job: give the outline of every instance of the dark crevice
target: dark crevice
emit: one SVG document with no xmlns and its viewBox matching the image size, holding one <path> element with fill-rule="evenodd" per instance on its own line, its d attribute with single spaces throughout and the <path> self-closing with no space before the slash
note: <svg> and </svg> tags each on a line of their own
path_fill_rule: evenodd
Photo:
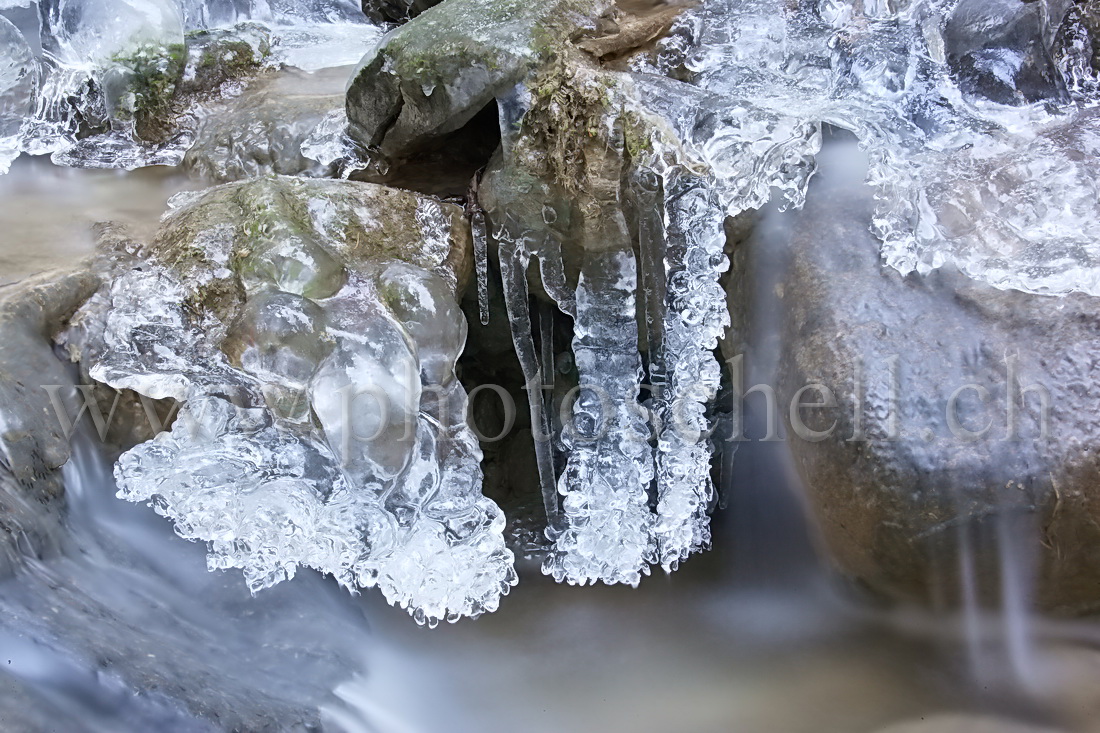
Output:
<svg viewBox="0 0 1100 733">
<path fill-rule="evenodd" d="M 494 100 L 480 111 L 463 127 L 439 138 L 407 158 L 392 162 L 388 171 L 382 175 L 365 172 L 351 176 L 353 180 L 363 180 L 401 188 L 443 198 L 464 198 L 473 176 L 487 165 L 490 158 L 500 144 L 499 116 L 497 105 Z"/>
</svg>

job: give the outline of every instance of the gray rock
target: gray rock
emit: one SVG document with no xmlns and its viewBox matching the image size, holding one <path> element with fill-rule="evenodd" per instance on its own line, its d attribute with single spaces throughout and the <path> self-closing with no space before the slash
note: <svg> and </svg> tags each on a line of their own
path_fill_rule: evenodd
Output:
<svg viewBox="0 0 1100 733">
<path fill-rule="evenodd" d="M 886 596 L 935 603 L 959 600 L 959 559 L 973 558 L 981 599 L 995 602 L 999 560 L 1016 551 L 1035 558 L 1035 600 L 1041 607 L 1070 613 L 1100 609 L 1100 392 L 1100 300 L 1079 295 L 1057 298 L 994 289 L 945 267 L 925 277 L 904 277 L 879 263 L 878 242 L 869 231 L 873 194 L 857 176 L 846 182 L 827 174 L 816 180 L 789 239 L 789 270 L 779 289 L 784 332 L 779 372 L 779 405 L 784 415 L 800 387 L 820 381 L 834 392 L 838 407 L 802 410 L 807 427 L 824 432 L 836 420 L 827 438 L 799 437 L 789 430 L 790 446 L 830 553 L 842 571 Z M 816 389 L 803 396 L 805 402 L 817 401 Z M 759 236 L 748 247 L 762 246 Z"/>
<path fill-rule="evenodd" d="M 70 457 L 69 439 L 54 409 L 46 385 L 61 385 L 56 392 L 70 415 L 75 415 L 77 406 L 71 402 L 75 374 L 53 352 L 51 340 L 99 285 L 99 278 L 85 269 L 70 273 L 48 273 L 0 289 L 0 417 L 0 577 L 19 564 L 21 555 L 44 556 L 56 553 L 60 546 L 59 514 L 63 501 L 59 469 Z"/>
<path fill-rule="evenodd" d="M 385 36 L 377 47 L 363 58 L 347 89 L 347 112 L 352 136 L 366 146 L 379 148 L 388 158 L 407 155 L 428 142 L 461 127 L 495 98 L 513 87 L 553 54 L 555 48 L 587 27 L 593 27 L 596 18 L 611 4 L 605 0 L 548 0 L 536 3 L 519 0 L 449 0 Z"/>
</svg>

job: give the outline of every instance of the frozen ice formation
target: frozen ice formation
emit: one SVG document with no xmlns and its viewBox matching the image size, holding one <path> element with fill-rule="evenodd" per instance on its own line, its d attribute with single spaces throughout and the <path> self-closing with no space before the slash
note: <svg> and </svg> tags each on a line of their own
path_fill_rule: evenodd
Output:
<svg viewBox="0 0 1100 733">
<path fill-rule="evenodd" d="M 253 592 L 292 577 L 299 566 L 330 574 L 349 589 L 378 586 L 386 598 L 428 625 L 494 610 L 516 580 L 512 553 L 503 542 L 504 516 L 481 492 L 480 448 L 467 422 L 466 393 L 455 376 L 455 363 L 465 343 L 465 320 L 455 300 L 454 248 L 468 245 L 468 234 L 454 231 L 460 212 L 415 195 L 365 184 L 271 178 L 245 184 L 230 184 L 179 200 L 147 254 L 152 263 L 126 268 L 97 297 L 108 301 L 93 378 L 155 398 L 173 397 L 183 403 L 172 429 L 122 455 L 115 470 L 120 498 L 147 503 L 174 522 L 180 536 L 208 543 L 210 569 L 240 568 Z"/>
<path fill-rule="evenodd" d="M 710 547 L 709 511 L 715 495 L 711 477 L 710 424 L 705 413 L 718 391 L 720 373 L 714 350 L 730 321 L 718 277 L 729 266 L 725 254 L 724 211 L 715 194 L 713 182 L 686 170 L 676 168 L 666 171 L 661 182 L 663 201 L 640 246 L 654 251 L 644 256 L 648 266 L 660 268 L 648 281 L 665 278 L 655 291 L 656 313 L 664 316 L 654 322 L 650 343 L 651 378 L 654 386 L 657 439 L 656 457 L 657 517 L 655 529 L 657 561 L 669 572 L 691 554 Z"/>
<path fill-rule="evenodd" d="M 606 224 L 620 208 L 636 212 L 640 276 L 623 278 L 629 293 L 638 281 L 646 319 L 652 426 L 655 433 L 652 475 L 636 470 L 649 457 L 642 443 L 635 463 L 622 445 L 598 459 L 600 448 L 564 439 L 555 447 L 568 461 L 558 481 L 563 500 L 560 525 L 551 520 L 555 549 L 545 571 L 570 582 L 635 582 L 651 561 L 668 570 L 710 542 L 707 514 L 713 503 L 708 407 L 718 390 L 719 370 L 713 351 L 729 320 L 718 278 L 725 269 L 723 220 L 777 198 L 780 206 L 801 206 L 825 122 L 854 132 L 872 157 L 869 182 L 882 192 L 875 224 L 886 263 L 904 272 L 924 272 L 948 263 L 996 287 L 1046 293 L 1100 292 L 1095 221 L 1099 199 L 1094 168 L 1097 141 L 1096 90 L 1090 38 L 1080 10 L 1052 23 L 1041 6 L 1009 2 L 777 4 L 763 1 L 710 0 L 684 12 L 653 62 L 639 57 L 628 74 L 603 74 L 594 85 L 583 63 L 528 78 L 524 87 L 501 98 L 505 164 L 525 172 L 510 174 L 511 185 L 532 185 L 521 176 L 533 173 L 550 201 L 578 175 L 581 190 L 605 190 L 618 184 L 591 178 L 591 159 L 566 131 L 575 118 L 602 117 L 584 131 L 610 149 L 620 146 L 633 182 L 631 191 L 595 209 L 580 200 L 571 215 L 584 223 L 564 235 L 581 240 L 585 259 L 608 243 L 586 239 L 583 230 L 601 217 Z M 613 422 L 641 400 L 628 368 L 615 361 L 623 346 L 616 332 L 594 332 L 591 322 L 614 323 L 611 307 L 594 316 L 582 264 L 575 302 L 560 296 L 560 257 L 545 251 L 556 227 L 523 214 L 531 202 L 504 198 L 491 207 L 500 224 L 502 267 L 520 357 L 533 343 L 525 285 L 507 271 L 538 257 L 545 289 L 575 321 L 574 355 L 580 368 L 581 396 L 573 410 L 576 424 L 615 424 L 620 436 L 638 428 Z M 508 124 L 549 147 L 549 176 L 507 132 Z M 599 371 L 584 368 L 590 352 L 600 354 Z M 586 386 L 608 400 L 598 411 Z"/>
<path fill-rule="evenodd" d="M 712 406 L 721 376 L 714 350 L 729 321 L 723 289 L 727 218 L 774 202 L 779 207 L 802 205 L 826 124 L 853 132 L 868 155 L 883 262 L 907 274 L 949 265 L 994 286 L 1041 293 L 1100 292 L 1100 194 L 1094 162 L 1100 152 L 1099 86 L 1088 6 L 1008 0 L 708 0 L 687 6 L 655 49 L 604 63 L 591 49 L 633 42 L 609 0 L 448 0 L 387 35 L 357 22 L 358 7 L 343 0 L 302 4 L 224 0 L 173 5 L 168 0 L 43 1 L 45 64 L 32 123 L 22 125 L 22 146 L 74 164 L 136 165 L 179 158 L 190 137 L 127 158 L 147 103 L 134 81 L 167 78 L 184 31 L 258 21 L 270 26 L 282 59 L 309 69 L 370 44 L 338 110 L 323 99 L 291 120 L 277 106 L 247 104 L 202 130 L 191 159 L 221 181 L 275 171 L 346 176 L 366 163 L 361 150 L 394 163 L 460 130 L 495 100 L 502 145 L 472 187 L 465 225 L 456 207 L 425 197 L 339 181 L 265 178 L 177 198 L 152 249 L 153 266 L 128 271 L 98 297 L 111 301 L 97 377 L 108 384 L 185 402 L 173 431 L 126 454 L 118 466 L 121 493 L 172 517 L 182 535 L 211 543 L 211 567 L 240 567 L 253 588 L 264 587 L 307 565 L 351 587 L 379 586 L 387 597 L 427 622 L 490 611 L 515 580 L 500 510 L 480 494 L 479 447 L 465 421 L 466 395 L 454 372 L 467 327 L 454 299 L 473 257 L 480 319 L 489 322 L 490 254 L 496 251 L 511 337 L 526 385 L 546 527 L 544 572 L 565 583 L 636 583 L 656 565 L 669 572 L 710 543 Z M 16 30 L 0 25 L 12 48 L 0 69 L 0 162 L 15 119 L 34 93 L 34 60 Z M 556 353 L 554 325 L 572 322 L 571 354 Z M 127 23 L 98 34 L 111 13 L 126 10 Z M 104 134 L 77 140 L 76 123 L 106 128 Z"/>
<path fill-rule="evenodd" d="M 579 583 L 596 582 L 638 584 L 653 553 L 653 519 L 647 491 L 653 476 L 653 456 L 648 441 L 650 432 L 646 412 L 637 402 L 643 375 L 635 309 L 637 270 L 632 251 L 586 252 L 578 284 L 573 349 L 580 378 L 580 389 L 573 407 L 573 420 L 562 437 L 569 452 L 568 463 L 559 481 L 564 522 L 553 551 L 545 563 L 545 570 L 560 582 Z"/>
<path fill-rule="evenodd" d="M 758 110 L 731 126 L 718 125 L 703 149 L 725 146 L 730 138 L 753 142 L 754 126 L 773 120 L 791 129 L 827 123 L 853 131 L 871 157 L 870 183 L 882 192 L 875 223 L 885 262 L 903 272 L 927 272 L 950 262 L 973 277 L 1001 288 L 1056 294 L 1074 291 L 1100 294 L 1097 241 L 1089 226 L 1099 215 L 1095 169 L 1089 165 L 1097 136 L 1096 77 L 1083 7 L 1011 2 L 1004 0 L 920 0 L 904 3 L 832 2 L 778 5 L 760 0 L 710 0 L 685 13 L 664 45 L 658 68 L 715 95 L 701 114 L 706 125 L 730 116 L 739 109 Z M 812 166 L 780 186 L 800 196 Z M 766 166 L 770 152 L 765 146 L 755 159 Z"/>
<path fill-rule="evenodd" d="M 27 0 L 38 8 L 39 23 L 33 38 L 23 38 L 5 18 L 0 34 L 5 56 L 2 65 L 13 69 L 0 74 L 0 120 L 0 147 L 4 161 L 22 152 L 38 155 L 50 154 L 56 163 L 69 166 L 132 169 L 145 165 L 177 165 L 194 141 L 196 125 L 211 101 L 240 91 L 239 85 L 227 84 L 264 67 L 284 63 L 310 71 L 351 64 L 358 60 L 382 33 L 380 28 L 368 22 L 356 3 L 346 0 L 320 0 L 310 3 L 233 0 Z M 31 47 L 42 49 L 37 59 L 32 56 L 29 75 L 19 72 Z M 21 123 L 17 143 L 8 129 L 13 118 Z M 24 96 L 34 92 L 29 114 L 24 104 Z"/>
<path fill-rule="evenodd" d="M 0 93 L 0 174 L 6 172 L 12 160 L 18 156 L 20 151 L 19 138 L 20 129 L 32 103 L 36 76 L 36 63 L 32 52 L 22 34 L 10 21 L 0 15 Z"/>
<path fill-rule="evenodd" d="M 144 151 L 132 145 L 135 124 L 140 125 L 166 102 L 165 96 L 182 70 L 184 51 L 184 29 L 179 7 L 171 0 L 44 0 L 39 6 L 43 77 L 38 90 L 35 112 L 24 128 L 23 149 L 33 154 L 53 153 L 60 157 L 78 147 L 87 152 L 74 154 L 109 167 L 118 156 L 118 167 L 131 167 L 164 161 L 152 151 Z M 94 129 L 104 134 L 102 150 L 91 149 L 79 141 Z"/>
</svg>

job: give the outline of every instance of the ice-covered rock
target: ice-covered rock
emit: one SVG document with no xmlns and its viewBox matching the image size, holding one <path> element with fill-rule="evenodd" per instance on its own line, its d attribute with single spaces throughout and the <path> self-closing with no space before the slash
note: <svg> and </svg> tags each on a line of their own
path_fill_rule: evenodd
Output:
<svg viewBox="0 0 1100 733">
<path fill-rule="evenodd" d="M 173 521 L 181 537 L 208 542 L 210 568 L 241 568 L 253 591 L 292 577 L 298 567 L 315 567 L 351 589 L 379 586 L 386 597 L 428 624 L 492 611 L 516 579 L 499 508 L 481 495 L 480 451 L 466 420 L 466 396 L 453 371 L 465 340 L 465 323 L 455 299 L 468 265 L 469 233 L 460 209 L 409 193 L 361 183 L 273 177 L 223 186 L 177 199 L 141 266 L 126 265 L 103 295 L 110 301 L 91 376 L 111 386 L 184 402 L 171 430 L 123 454 L 115 470 L 121 497 L 149 504 Z"/>
<path fill-rule="evenodd" d="M 1076 294 L 1059 298 L 999 289 L 968 277 L 949 264 L 923 278 L 905 277 L 880 262 L 878 243 L 869 228 L 875 204 L 873 191 L 843 172 L 856 151 L 831 158 L 811 186 L 805 210 L 793 214 L 789 232 L 753 237 L 742 246 L 756 259 L 766 247 L 783 267 L 783 297 L 776 301 L 783 337 L 776 390 L 781 412 L 807 384 L 828 387 L 833 403 L 815 387 L 801 395 L 800 419 L 810 432 L 788 433 L 790 449 L 833 560 L 844 574 L 888 598 L 942 605 L 959 602 L 964 588 L 961 536 L 998 538 L 997 526 L 1008 518 L 1027 529 L 1011 533 L 1035 570 L 1028 603 L 1062 612 L 1083 613 L 1098 608 L 1096 490 L 1100 469 L 1095 447 L 1100 441 L 1100 406 L 1094 389 L 1100 346 L 1096 297 Z M 997 569 L 971 580 L 981 601 L 999 598 Z M 976 564 L 1013 552 L 1002 537 L 973 550 Z M 747 303 L 744 294 L 731 300 L 731 309 L 744 310 Z"/>
<path fill-rule="evenodd" d="M 75 0 L 49 0 L 39 4 L 42 48 L 47 72 L 39 93 L 34 119 L 25 128 L 25 147 L 32 153 L 63 151 L 70 148 L 93 129 L 125 136 L 128 127 L 139 135 L 155 136 L 152 128 L 163 122 L 171 96 L 185 65 L 183 21 L 178 6 L 170 0 L 109 0 L 100 4 Z"/>
<path fill-rule="evenodd" d="M 723 220 L 734 205 L 717 194 L 721 181 L 746 189 L 740 206 L 760 205 L 783 175 L 808 175 L 807 150 L 812 156 L 816 127 L 771 120 L 739 135 L 713 139 L 724 120 L 702 119 L 706 94 L 677 82 L 610 72 L 593 60 L 646 44 L 670 22 L 671 12 L 640 20 L 602 4 L 568 4 L 571 12 L 543 19 L 539 10 L 495 2 L 490 12 L 474 1 L 432 9 L 402 27 L 365 60 L 349 90 L 348 112 L 353 134 L 389 155 L 404 155 L 467 120 L 472 112 L 495 97 L 500 114 L 502 142 L 477 193 L 498 253 L 513 341 L 527 385 L 536 460 L 552 549 L 543 570 L 563 582 L 637 583 L 655 561 L 672 570 L 681 559 L 709 544 L 708 512 L 711 507 L 709 424 L 704 411 L 717 390 L 717 363 L 711 353 L 726 322 L 718 275 L 725 269 Z M 574 320 L 572 355 L 579 381 L 571 418 L 555 416 L 556 403 L 545 395 L 556 373 L 552 319 L 541 309 L 534 335 L 528 269 L 538 259 L 537 292 Z M 651 373 L 658 362 L 667 368 L 653 397 L 660 416 L 645 411 L 637 312 L 643 308 L 657 319 L 646 330 Z M 655 207 L 662 212 L 660 241 L 638 248 L 636 216 L 647 216 Z M 473 72 L 453 69 L 441 48 L 444 40 L 474 58 Z M 645 201 L 623 181 L 648 177 L 658 181 L 654 199 Z M 777 153 L 761 166 L 760 133 L 773 135 Z M 614 18 L 616 31 L 608 35 L 601 30 Z M 650 442 L 655 430 L 658 463 Z M 646 259 L 639 268 L 636 247 Z"/>
<path fill-rule="evenodd" d="M 310 175 L 336 173 L 339 166 L 355 156 L 343 144 L 344 123 L 326 124 L 333 114 L 342 115 L 346 74 L 326 72 L 306 73 L 288 68 L 274 76 L 257 79 L 239 95 L 208 106 L 192 146 L 184 156 L 183 165 L 189 170 L 213 181 L 228 182 L 273 173 L 284 175 Z"/>
<path fill-rule="evenodd" d="M 286 64 L 312 71 L 356 63 L 382 31 L 366 21 L 356 4 L 335 0 L 310 4 L 226 1 L 177 3 L 172 0 L 106 0 L 97 4 L 78 0 L 45 0 L 39 4 L 41 57 L 37 61 L 39 87 L 33 111 L 22 126 L 18 148 L 32 154 L 52 154 L 54 162 L 70 166 L 132 169 L 147 165 L 175 165 L 193 143 L 199 122 L 225 110 L 207 110 L 211 103 L 240 92 L 243 80 L 263 68 Z M 295 148 L 320 119 L 300 123 L 310 129 L 295 131 Z"/>
</svg>

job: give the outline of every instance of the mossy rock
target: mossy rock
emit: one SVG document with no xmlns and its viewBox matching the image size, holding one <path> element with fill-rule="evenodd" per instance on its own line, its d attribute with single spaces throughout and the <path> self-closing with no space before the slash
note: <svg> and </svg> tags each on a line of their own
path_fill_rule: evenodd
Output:
<svg viewBox="0 0 1100 733">
<path fill-rule="evenodd" d="M 448 0 L 385 36 L 361 62 L 348 87 L 347 110 L 352 135 L 363 144 L 380 149 L 387 156 L 400 157 L 416 151 L 426 143 L 461 127 L 490 102 L 519 83 L 563 48 L 568 41 L 590 27 L 611 3 L 607 0 Z"/>
<path fill-rule="evenodd" d="M 149 142 L 164 141 L 172 124 L 172 113 L 179 83 L 183 76 L 186 63 L 186 48 L 182 43 L 167 46 L 145 45 L 127 53 L 112 57 L 113 67 L 105 77 L 108 96 L 113 102 L 113 117 L 122 120 L 132 120 L 138 137 Z"/>
<path fill-rule="evenodd" d="M 443 278 L 459 296 L 467 281 L 471 260 L 471 243 L 468 225 L 461 208 L 409 192 L 366 183 L 336 180 L 271 176 L 260 179 L 223 185 L 187 197 L 167 216 L 146 255 L 155 261 L 169 267 L 194 287 L 191 308 L 213 311 L 224 323 L 233 318 L 247 293 L 268 287 L 314 299 L 331 297 L 345 284 L 346 270 L 372 261 L 399 260 L 430 270 Z"/>
<path fill-rule="evenodd" d="M 133 123 L 136 137 L 150 143 L 164 143 L 178 131 L 177 119 L 188 104 L 198 98 L 214 93 L 226 82 L 252 75 L 264 67 L 271 53 L 271 33 L 260 24 L 242 23 L 234 28 L 192 32 L 187 35 L 183 44 L 147 45 L 113 56 L 104 76 L 105 91 L 112 117 L 116 120 Z"/>
<path fill-rule="evenodd" d="M 272 38 L 270 30 L 257 23 L 241 23 L 231 29 L 216 29 L 193 31 L 186 36 L 188 55 L 187 64 L 184 75 L 179 84 L 179 94 L 193 96 L 207 94 L 218 89 L 227 82 L 254 74 L 266 64 L 272 54 Z"/>
</svg>

